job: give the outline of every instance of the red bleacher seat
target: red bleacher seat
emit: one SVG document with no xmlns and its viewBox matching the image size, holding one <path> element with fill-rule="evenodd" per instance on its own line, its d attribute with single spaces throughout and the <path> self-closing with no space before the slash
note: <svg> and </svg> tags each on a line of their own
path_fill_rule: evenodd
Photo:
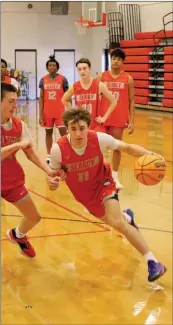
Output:
<svg viewBox="0 0 173 325">
<path fill-rule="evenodd" d="M 164 63 L 169 63 L 173 64 L 173 54 L 171 55 L 164 55 Z"/>
<path fill-rule="evenodd" d="M 173 99 L 163 99 L 162 101 L 162 105 L 165 107 L 172 107 L 173 109 Z"/>
<path fill-rule="evenodd" d="M 147 89 L 135 88 L 134 91 L 135 96 L 149 96 L 150 92 L 151 94 L 151 89 Z"/>
<path fill-rule="evenodd" d="M 135 96 L 135 103 L 137 104 L 141 104 L 148 105 L 148 103 L 150 100 L 150 98 L 149 97 L 145 97 Z"/>
<path fill-rule="evenodd" d="M 126 47 L 124 48 L 131 47 L 151 47 L 149 46 L 153 47 L 156 43 L 156 46 L 157 44 L 158 46 L 161 41 L 162 40 L 158 40 L 158 39 L 154 41 L 153 39 L 145 39 L 141 40 L 124 40 L 120 41 L 120 47 L 122 48 Z"/>
<path fill-rule="evenodd" d="M 140 72 L 141 71 L 146 71 L 147 73 L 148 69 L 149 71 L 150 65 L 146 63 L 147 64 L 124 64 L 124 65 L 123 67 L 125 71 L 136 71 Z"/>
<path fill-rule="evenodd" d="M 170 47 L 164 47 L 164 54 L 173 55 L 173 46 L 168 46 Z"/>
<path fill-rule="evenodd" d="M 134 80 L 134 86 L 137 88 L 149 88 L 149 85 L 152 83 L 148 80 Z"/>
<path fill-rule="evenodd" d="M 156 34 L 157 38 L 165 38 L 165 33 L 166 34 L 166 38 L 173 38 L 173 30 L 168 30 L 170 31 L 166 31 L 166 33 L 163 32 L 165 31 L 160 31 L 159 33 L 155 32 L 143 32 L 135 33 L 135 35 L 134 35 L 136 40 L 147 39 L 153 39 L 155 34 Z"/>
<path fill-rule="evenodd" d="M 123 49 L 126 54 L 126 55 L 130 56 L 131 55 L 139 55 L 137 56 L 142 55 L 148 55 L 151 50 L 151 48 L 125 48 Z"/>
<path fill-rule="evenodd" d="M 169 64 L 164 64 L 164 71 L 167 72 L 173 72 L 173 65 L 168 63 Z"/>
<path fill-rule="evenodd" d="M 173 80 L 172 82 L 170 81 L 164 81 L 164 90 L 165 90 L 171 89 L 173 92 Z"/>
<path fill-rule="evenodd" d="M 173 81 L 173 73 L 171 73 L 167 72 L 169 73 L 164 73 L 164 81 Z"/>
<path fill-rule="evenodd" d="M 150 58 L 150 56 L 148 55 L 146 56 L 126 56 L 125 63 L 140 63 L 138 64 L 143 63 L 148 63 Z"/>
<path fill-rule="evenodd" d="M 151 75 L 151 73 L 149 72 L 129 72 L 129 74 L 134 78 L 132 79 L 139 80 L 148 80 Z"/>
<path fill-rule="evenodd" d="M 168 90 L 164 90 L 164 98 L 167 99 L 165 98 L 172 99 L 173 99 L 173 91 Z"/>
</svg>

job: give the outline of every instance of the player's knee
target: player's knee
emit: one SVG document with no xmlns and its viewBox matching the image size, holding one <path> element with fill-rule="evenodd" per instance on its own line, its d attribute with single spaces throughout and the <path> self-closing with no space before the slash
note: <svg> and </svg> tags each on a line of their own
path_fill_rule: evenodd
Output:
<svg viewBox="0 0 173 325">
<path fill-rule="evenodd" d="M 125 224 L 124 220 L 121 218 L 116 219 L 118 218 L 112 220 L 112 225 L 111 226 L 117 230 L 119 232 L 124 232 Z"/>
<path fill-rule="evenodd" d="M 53 129 L 46 129 L 46 136 L 47 138 L 52 137 L 53 133 Z"/>
</svg>

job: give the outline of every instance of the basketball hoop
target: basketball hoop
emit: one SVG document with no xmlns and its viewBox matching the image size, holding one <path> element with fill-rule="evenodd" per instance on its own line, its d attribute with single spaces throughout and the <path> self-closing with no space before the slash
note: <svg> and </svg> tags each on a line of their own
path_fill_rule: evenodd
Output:
<svg viewBox="0 0 173 325">
<path fill-rule="evenodd" d="M 93 26 L 94 22 L 90 20 L 84 20 L 80 19 L 82 20 L 77 20 L 76 19 L 75 24 L 77 28 L 79 36 L 80 35 L 85 35 L 86 33 L 86 29 Z"/>
</svg>

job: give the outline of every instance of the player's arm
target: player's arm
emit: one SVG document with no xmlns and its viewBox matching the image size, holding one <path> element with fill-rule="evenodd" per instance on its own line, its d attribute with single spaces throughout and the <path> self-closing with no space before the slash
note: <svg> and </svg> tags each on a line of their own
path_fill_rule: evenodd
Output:
<svg viewBox="0 0 173 325">
<path fill-rule="evenodd" d="M 117 101 L 113 96 L 112 94 L 104 84 L 105 83 L 101 82 L 99 84 L 99 93 L 103 95 L 103 96 L 107 98 L 107 99 L 110 103 L 110 104 L 106 112 L 103 117 L 96 117 L 96 122 L 100 123 L 104 123 L 108 118 L 112 112 L 113 112 L 116 107 L 117 103 Z"/>
<path fill-rule="evenodd" d="M 66 173 L 61 169 L 62 167 L 62 157 L 60 148 L 58 144 L 56 143 L 52 146 L 50 154 L 51 161 L 50 159 L 50 167 L 55 171 L 57 171 L 58 169 L 60 176 L 61 180 L 64 180 L 66 177 Z M 54 177 L 48 176 L 47 178 L 47 182 L 50 190 L 56 190 L 59 186 L 59 177 Z"/>
<path fill-rule="evenodd" d="M 129 133 L 133 133 L 134 125 L 135 108 L 135 104 L 134 87 L 134 83 L 133 79 L 129 74 L 128 88 L 129 86 L 129 107 L 130 117 L 128 129 L 129 129 Z"/>
<path fill-rule="evenodd" d="M 72 97 L 74 93 L 74 89 L 72 85 L 64 94 L 62 98 L 62 102 L 67 109 L 71 109 L 72 107 Z"/>
<path fill-rule="evenodd" d="M 39 105 L 39 123 L 42 124 L 43 120 L 44 103 L 44 96 L 43 81 L 43 77 L 40 81 L 39 86 L 40 90 Z"/>
<path fill-rule="evenodd" d="M 22 141 L 9 145 L 6 146 L 1 148 L 1 160 L 3 160 L 10 155 L 15 152 L 19 150 L 19 149 L 23 149 L 28 147 L 32 144 L 31 143 L 28 139 L 28 141 Z"/>
</svg>

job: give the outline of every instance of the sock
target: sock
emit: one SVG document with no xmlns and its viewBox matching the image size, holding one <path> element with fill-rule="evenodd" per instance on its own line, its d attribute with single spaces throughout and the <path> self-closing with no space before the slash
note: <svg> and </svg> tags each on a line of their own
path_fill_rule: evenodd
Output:
<svg viewBox="0 0 173 325">
<path fill-rule="evenodd" d="M 156 258 L 155 257 L 152 252 L 149 252 L 145 254 L 144 257 L 147 263 L 149 260 L 152 260 L 156 262 L 157 263 L 158 262 Z"/>
<path fill-rule="evenodd" d="M 18 228 L 18 226 L 15 230 L 15 233 L 17 238 L 21 238 L 25 237 L 25 234 L 21 233 Z"/>
<path fill-rule="evenodd" d="M 123 216 L 124 218 L 127 222 L 127 223 L 131 224 L 131 216 L 129 215 L 125 212 L 123 212 Z"/>
</svg>

